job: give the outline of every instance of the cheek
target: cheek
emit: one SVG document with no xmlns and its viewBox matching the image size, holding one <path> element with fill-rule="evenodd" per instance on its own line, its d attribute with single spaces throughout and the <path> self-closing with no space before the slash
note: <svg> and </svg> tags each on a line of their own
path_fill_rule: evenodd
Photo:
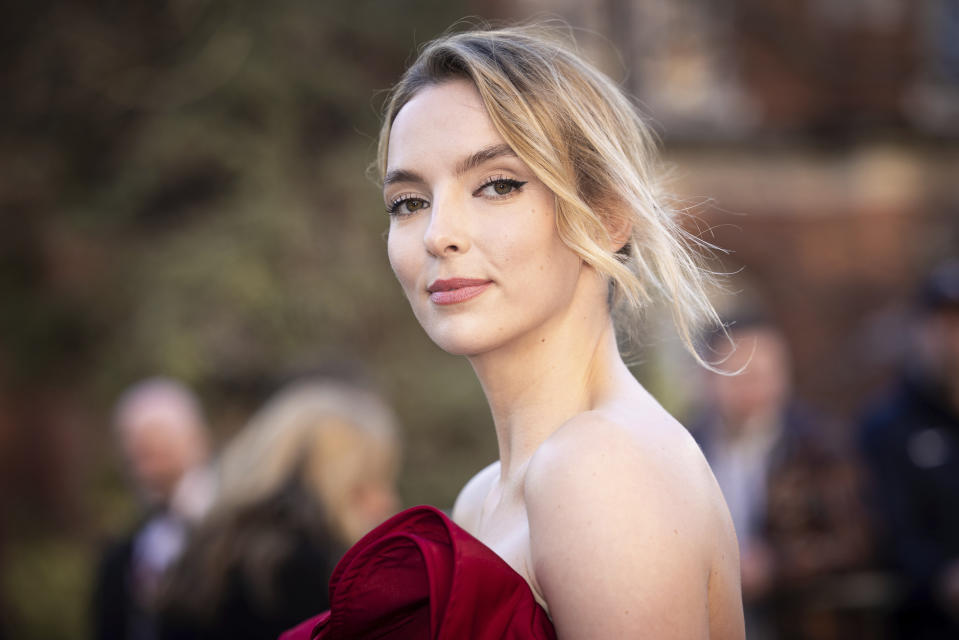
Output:
<svg viewBox="0 0 959 640">
<path fill-rule="evenodd" d="M 387 248 L 389 262 L 395 275 L 405 290 L 414 282 L 419 268 L 417 254 L 413 248 L 409 234 L 391 230 L 388 237 Z"/>
<path fill-rule="evenodd" d="M 579 276 L 583 261 L 581 257 L 561 240 L 556 232 L 542 238 L 537 250 L 539 257 L 535 266 L 539 273 L 547 274 L 558 282 L 568 282 L 574 280 Z"/>
<path fill-rule="evenodd" d="M 483 243 L 489 252 L 495 252 L 498 261 L 516 268 L 524 268 L 536 273 L 554 271 L 578 264 L 579 259 L 561 240 L 556 230 L 553 213 L 547 213 L 544 208 L 533 208 L 527 212 L 513 214 L 513 219 L 504 220 L 499 224 L 488 226 L 489 233 Z"/>
</svg>

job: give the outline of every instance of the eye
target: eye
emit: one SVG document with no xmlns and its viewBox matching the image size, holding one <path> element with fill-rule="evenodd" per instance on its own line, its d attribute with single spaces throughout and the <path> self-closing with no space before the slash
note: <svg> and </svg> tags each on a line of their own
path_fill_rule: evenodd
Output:
<svg viewBox="0 0 959 640">
<path fill-rule="evenodd" d="M 521 189 L 526 182 L 508 178 L 493 178 L 481 186 L 474 194 L 476 196 L 494 197 L 492 198 L 507 196 Z"/>
<path fill-rule="evenodd" d="M 406 195 L 402 195 L 392 201 L 387 208 L 387 212 L 392 216 L 403 216 L 412 214 L 428 207 L 428 201 L 422 198 Z"/>
</svg>

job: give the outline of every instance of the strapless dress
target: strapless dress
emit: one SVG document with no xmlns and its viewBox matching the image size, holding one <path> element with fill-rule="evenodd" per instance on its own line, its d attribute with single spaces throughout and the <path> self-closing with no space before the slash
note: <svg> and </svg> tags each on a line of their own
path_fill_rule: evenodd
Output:
<svg viewBox="0 0 959 640">
<path fill-rule="evenodd" d="M 363 640 L 370 639 L 423 640 L 556 640 L 555 630 L 545 610 L 537 603 L 527 582 L 494 552 L 433 507 L 418 506 L 399 513 L 369 533 L 346 553 L 333 572 L 329 585 L 330 610 L 306 621 L 281 635 L 279 640 Z"/>
</svg>

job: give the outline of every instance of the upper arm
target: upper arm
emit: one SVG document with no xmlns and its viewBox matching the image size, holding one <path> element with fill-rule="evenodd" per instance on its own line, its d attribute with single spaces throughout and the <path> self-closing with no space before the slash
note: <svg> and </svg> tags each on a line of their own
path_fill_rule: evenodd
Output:
<svg viewBox="0 0 959 640">
<path fill-rule="evenodd" d="M 697 475 L 702 472 L 693 457 L 670 450 L 671 442 L 636 442 L 635 435 L 599 419 L 565 427 L 536 453 L 527 472 L 526 486 L 533 568 L 537 584 L 544 595 L 560 638 L 701 638 L 709 636 L 709 585 L 712 555 L 709 551 L 709 504 L 705 504 Z"/>
</svg>

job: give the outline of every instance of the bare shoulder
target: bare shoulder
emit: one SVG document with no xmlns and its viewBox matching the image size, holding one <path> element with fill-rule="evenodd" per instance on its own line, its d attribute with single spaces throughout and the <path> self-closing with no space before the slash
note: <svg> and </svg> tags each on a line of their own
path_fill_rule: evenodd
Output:
<svg viewBox="0 0 959 640">
<path fill-rule="evenodd" d="M 538 449 L 530 462 L 526 478 L 527 501 L 552 501 L 587 496 L 592 501 L 601 499 L 628 511 L 638 497 L 655 500 L 653 505 L 647 504 L 641 511 L 649 517 L 651 505 L 697 518 L 713 516 L 717 487 L 709 467 L 699 447 L 685 428 L 664 412 L 655 414 L 641 423 L 599 411 L 592 411 L 578 415 L 566 423 Z"/>
<path fill-rule="evenodd" d="M 477 522 L 481 509 L 482 503 L 499 474 L 500 461 L 494 461 L 476 474 L 470 479 L 460 492 L 454 504 L 451 518 L 461 527 L 475 536 Z"/>
<path fill-rule="evenodd" d="M 734 591 L 738 589 L 738 559 L 735 535 L 722 497 L 701 451 L 686 430 L 660 408 L 638 411 L 635 420 L 628 412 L 590 411 L 574 417 L 542 444 L 529 463 L 525 485 L 534 578 L 549 605 L 550 612 L 562 637 L 630 637 L 643 635 L 656 638 L 741 637 L 741 606 Z"/>
</svg>

